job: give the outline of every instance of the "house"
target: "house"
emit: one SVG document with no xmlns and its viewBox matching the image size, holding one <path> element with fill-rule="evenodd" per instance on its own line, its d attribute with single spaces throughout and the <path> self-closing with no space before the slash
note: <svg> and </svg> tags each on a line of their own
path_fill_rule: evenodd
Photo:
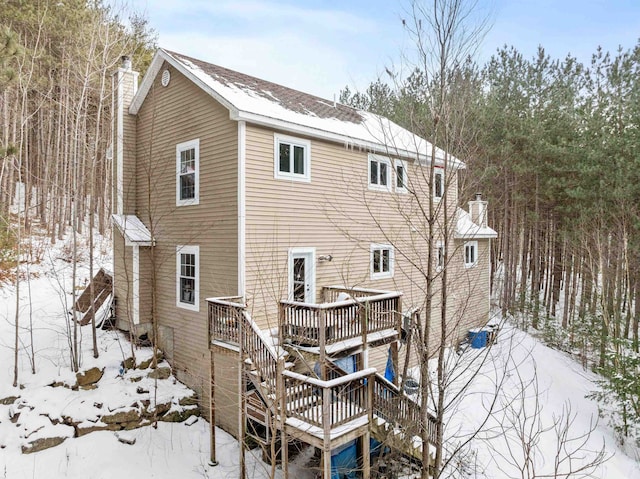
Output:
<svg viewBox="0 0 640 479">
<path fill-rule="evenodd" d="M 412 438 L 423 417 L 418 405 L 398 387 L 398 374 L 381 375 L 389 361 L 400 374 L 410 343 L 403 340 L 412 321 L 424 321 L 426 271 L 436 279 L 446 270 L 450 279 L 448 343 L 456 343 L 470 328 L 486 324 L 489 312 L 490 242 L 497 234 L 487 226 L 487 204 L 479 197 L 470 202 L 468 212 L 458 208 L 457 171 L 465 164 L 387 119 L 160 48 L 141 84 L 127 59 L 114 75 L 114 286 L 118 327 L 154 336 L 179 378 L 198 392 L 213 421 L 237 437 L 248 434 L 267 445 L 276 438 L 303 441 L 323 450 L 325 475 L 329 473 L 332 453 L 359 440 L 364 470 L 369 467 L 369 436 L 381 433 L 374 428 L 385 421 Z M 433 240 L 429 242 L 426 208 L 434 213 Z M 439 321 L 432 321 L 433 348 L 439 342 Z M 434 281 L 433 308 L 440 302 L 438 281 Z M 409 366 L 416 357 L 409 352 Z"/>
</svg>

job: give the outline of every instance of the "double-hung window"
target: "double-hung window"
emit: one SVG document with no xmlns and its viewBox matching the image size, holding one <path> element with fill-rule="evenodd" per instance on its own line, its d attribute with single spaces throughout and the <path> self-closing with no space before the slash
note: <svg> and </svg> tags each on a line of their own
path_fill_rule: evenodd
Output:
<svg viewBox="0 0 640 479">
<path fill-rule="evenodd" d="M 434 182 L 433 189 L 434 199 L 438 201 L 443 197 L 444 193 L 444 169 L 440 168 L 434 168 Z"/>
<path fill-rule="evenodd" d="M 394 264 L 394 251 L 392 245 L 378 244 L 372 244 L 370 248 L 370 271 L 371 279 L 389 278 L 393 277 Z"/>
<path fill-rule="evenodd" d="M 176 206 L 196 205 L 199 204 L 199 139 L 195 139 L 187 142 L 181 143 L 176 146 Z"/>
<path fill-rule="evenodd" d="M 395 188 L 396 192 L 405 193 L 408 191 L 407 165 L 405 161 L 395 159 L 394 163 L 395 165 Z"/>
<path fill-rule="evenodd" d="M 199 311 L 199 246 L 177 246 L 176 282 L 177 294 L 176 306 L 195 311 Z"/>
<path fill-rule="evenodd" d="M 478 256 L 478 245 L 477 241 L 470 241 L 464 243 L 464 259 L 465 267 L 468 268 L 475 266 L 477 264 Z"/>
<path fill-rule="evenodd" d="M 274 177 L 277 179 L 286 179 L 307 182 L 311 182 L 310 161 L 310 154 L 311 146 L 308 140 L 276 134 L 274 136 Z"/>
<path fill-rule="evenodd" d="M 372 154 L 369 154 L 369 189 L 384 191 L 391 191 L 392 170 L 390 161 L 388 158 Z"/>
</svg>

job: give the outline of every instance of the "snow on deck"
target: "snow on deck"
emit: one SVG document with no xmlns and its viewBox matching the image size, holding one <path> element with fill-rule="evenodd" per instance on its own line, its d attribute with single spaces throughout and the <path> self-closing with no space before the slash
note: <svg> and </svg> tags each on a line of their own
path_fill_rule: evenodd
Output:
<svg viewBox="0 0 640 479">
<path fill-rule="evenodd" d="M 342 425 L 332 428 L 330 434 L 330 439 L 333 440 L 337 439 L 344 435 L 357 429 L 360 427 L 368 424 L 368 416 L 363 416 Z M 310 434 L 320 439 L 324 439 L 324 430 L 319 427 L 308 423 L 299 419 L 288 417 L 285 424 Z"/>
</svg>

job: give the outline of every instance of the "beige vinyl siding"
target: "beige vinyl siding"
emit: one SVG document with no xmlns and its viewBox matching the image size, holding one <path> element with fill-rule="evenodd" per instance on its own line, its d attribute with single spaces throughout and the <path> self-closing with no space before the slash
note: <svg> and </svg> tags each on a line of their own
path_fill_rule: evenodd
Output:
<svg viewBox="0 0 640 479">
<path fill-rule="evenodd" d="M 137 115 L 137 215 L 146 225 L 158 243 L 141 280 L 150 283 L 152 267 L 155 263 L 157 274 L 157 310 L 162 336 L 173 339 L 164 344 L 178 378 L 197 391 L 203 399 L 203 406 L 208 402 L 209 366 L 207 297 L 237 294 L 237 272 L 238 231 L 237 214 L 237 123 L 229 119 L 229 112 L 173 68 L 165 64 L 160 71 L 168 68 L 171 73 L 171 81 L 166 89 L 159 84 L 160 74 Z M 176 144 L 199 138 L 199 205 L 176 206 Z M 199 311 L 195 312 L 176 306 L 177 274 L 176 258 L 178 245 L 199 246 Z"/>
<path fill-rule="evenodd" d="M 216 422 L 221 428 L 237 437 L 238 435 L 238 419 L 240 396 L 238 392 L 238 368 L 239 364 L 238 357 L 238 352 L 224 347 L 214 346 L 212 349 L 212 364 L 214 368 L 215 392 Z"/>
<path fill-rule="evenodd" d="M 274 131 L 248 124 L 247 131 L 246 190 L 246 252 L 247 298 L 253 317 L 264 328 L 277 326 L 277 302 L 287 297 L 288 277 L 288 250 L 292 247 L 314 247 L 317 255 L 333 255 L 332 262 L 316 263 L 316 299 L 320 299 L 320 287 L 335 284 L 401 291 L 403 295 L 403 309 L 424 305 L 424 283 L 420 269 L 426 271 L 428 254 L 424 220 L 409 226 L 407 218 L 421 217 L 406 194 L 368 190 L 368 152 L 349 149 L 343 145 L 311 139 L 311 183 L 274 179 Z M 463 288 L 457 293 L 449 295 L 448 311 L 457 332 L 466 324 L 486 321 L 486 316 L 460 308 L 462 290 L 474 282 L 465 279 L 465 275 L 473 275 L 472 271 L 465 270 L 463 263 L 454 267 L 454 263 L 464 261 L 458 252 L 450 267 L 456 270 L 455 278 L 464 286 L 452 285 L 451 289 Z M 395 245 L 394 278 L 371 280 L 370 275 L 370 247 L 372 243 Z M 426 205 L 429 192 L 426 177 L 430 170 L 407 160 L 410 187 L 420 191 Z M 457 200 L 457 175 L 449 175 L 448 216 L 453 217 Z M 387 347 L 370 352 L 370 364 L 378 366 L 386 361 Z M 488 289 L 472 292 L 487 305 Z M 438 322 L 433 321 L 432 337 L 439 336 Z M 439 289 L 434 287 L 434 304 L 439 305 Z M 465 313 L 465 318 L 454 318 L 455 313 Z M 389 179 L 395 187 L 395 175 Z"/>
<path fill-rule="evenodd" d="M 114 227 L 113 232 L 114 264 L 114 276 L 113 280 L 114 296 L 117 298 L 115 311 L 115 315 L 118 320 L 118 327 L 129 330 L 128 322 L 132 321 L 132 306 L 133 290 L 131 281 L 132 279 L 132 252 L 131 248 L 125 246 L 125 239 L 119 230 Z"/>
<path fill-rule="evenodd" d="M 490 300 L 490 239 L 477 240 L 478 248 L 478 262 L 474 267 L 464 268 L 464 240 L 456 240 L 457 249 L 454 261 L 457 268 L 453 269 L 456 273 L 452 279 L 455 288 L 453 292 L 455 298 L 453 316 L 461 319 L 456 326 L 458 330 L 455 338 L 459 339 L 466 336 L 469 329 L 484 325 L 489 318 Z"/>
<path fill-rule="evenodd" d="M 151 256 L 152 252 L 150 247 L 146 246 L 140 248 L 139 259 L 140 263 L 139 268 L 140 273 L 139 292 L 140 303 L 139 308 L 139 318 L 140 324 L 146 324 L 145 329 L 149 329 L 152 318 L 152 294 L 151 281 L 148 280 L 148 274 L 151 270 L 152 264 Z"/>
</svg>

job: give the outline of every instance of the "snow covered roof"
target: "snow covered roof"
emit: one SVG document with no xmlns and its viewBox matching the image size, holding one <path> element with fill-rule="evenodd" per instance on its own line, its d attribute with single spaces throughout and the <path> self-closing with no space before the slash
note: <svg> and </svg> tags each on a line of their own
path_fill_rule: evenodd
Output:
<svg viewBox="0 0 640 479">
<path fill-rule="evenodd" d="M 123 215 L 113 214 L 112 219 L 115 224 L 123 235 L 128 245 L 136 244 L 140 246 L 151 246 L 153 241 L 150 231 L 147 228 L 137 216 L 133 215 Z"/>
<path fill-rule="evenodd" d="M 470 213 L 461 208 L 457 208 L 457 212 L 455 238 L 458 239 L 478 239 L 497 238 L 497 232 L 489 227 L 483 227 L 473 222 Z"/>
<path fill-rule="evenodd" d="M 136 114 L 140 108 L 165 60 L 228 109 L 233 120 L 250 122 L 309 136 L 340 142 L 349 147 L 356 147 L 392 155 L 415 158 L 422 162 L 430 161 L 432 149 L 431 143 L 401 127 L 389 119 L 267 81 L 195 59 L 178 53 L 159 48 L 129 109 L 130 113 Z M 444 150 L 436 148 L 436 163 L 443 163 L 446 158 Z M 450 165 L 464 168 L 464 163 L 449 155 Z"/>
</svg>

